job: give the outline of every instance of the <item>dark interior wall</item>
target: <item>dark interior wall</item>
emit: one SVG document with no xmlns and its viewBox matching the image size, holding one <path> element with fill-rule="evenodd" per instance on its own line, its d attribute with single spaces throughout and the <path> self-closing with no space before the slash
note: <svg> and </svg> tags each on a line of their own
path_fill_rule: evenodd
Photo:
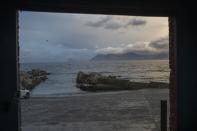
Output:
<svg viewBox="0 0 197 131">
<path fill-rule="evenodd" d="M 130 15 L 134 15 L 151 16 L 149 15 L 156 16 L 168 16 L 168 15 L 173 13 L 175 2 L 174 3 L 175 0 L 127 0 L 41 0 L 19 0 L 18 4 L 17 2 L 19 8 L 24 10 L 43 11 L 48 11 L 65 12 L 70 13 L 68 12 L 75 13 L 81 13 L 102 14 L 113 14 Z"/>
<path fill-rule="evenodd" d="M 196 131 L 197 129 L 197 82 L 196 78 L 197 72 L 197 58 L 196 51 L 197 53 L 196 28 L 197 21 L 193 18 L 196 16 L 195 11 L 195 7 L 190 6 L 195 3 L 190 3 L 190 5 L 188 5 L 189 1 L 188 3 L 182 3 L 182 4 L 178 11 L 176 19 L 176 32 L 177 54 L 177 81 L 178 79 L 177 85 L 178 89 L 177 87 L 178 104 L 177 102 L 178 110 L 178 131 Z"/>
<path fill-rule="evenodd" d="M 8 10 L 1 11 L 0 14 L 0 30 L 1 28 L 0 35 L 0 46 L 1 52 L 0 50 L 1 72 L 0 95 L 0 131 L 13 131 L 17 129 L 19 124 L 18 117 L 19 114 L 18 109 L 18 103 L 16 98 L 15 97 L 17 89 L 17 65 L 16 60 L 17 56 L 17 52 L 16 48 L 17 46 L 16 41 L 17 43 L 16 28 L 16 16 L 17 14 L 15 9 L 6 9 Z"/>
</svg>

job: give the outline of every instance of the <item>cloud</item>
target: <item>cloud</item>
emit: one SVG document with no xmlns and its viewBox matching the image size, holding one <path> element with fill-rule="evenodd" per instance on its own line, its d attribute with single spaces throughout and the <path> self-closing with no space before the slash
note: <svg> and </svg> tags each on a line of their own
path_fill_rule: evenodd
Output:
<svg viewBox="0 0 197 131">
<path fill-rule="evenodd" d="M 147 22 L 148 21 L 141 19 L 137 19 L 135 18 L 131 20 L 127 23 L 127 26 L 131 25 L 134 26 L 141 26 L 146 24 Z"/>
<path fill-rule="evenodd" d="M 157 40 L 150 42 L 149 46 L 158 50 L 168 50 L 169 46 L 169 38 L 167 37 L 163 37 L 165 38 L 161 38 Z"/>
<path fill-rule="evenodd" d="M 105 48 L 99 49 L 98 49 L 95 51 L 99 54 L 122 54 L 124 52 L 124 48 L 120 47 L 112 47 L 110 46 Z"/>
<path fill-rule="evenodd" d="M 132 19 L 128 17 L 128 18 L 121 19 L 120 17 L 114 16 L 107 16 L 103 17 L 100 17 L 100 19 L 97 19 L 97 20 L 93 22 L 94 21 L 89 21 L 84 25 L 96 28 L 103 28 L 111 30 L 115 30 L 123 28 L 127 28 L 131 26 L 141 26 L 146 24 L 147 22 L 147 21 L 142 19 L 136 18 L 132 18 Z"/>
<path fill-rule="evenodd" d="M 114 30 L 122 28 L 122 25 L 119 23 L 113 22 L 111 22 L 107 24 L 103 27 L 106 29 Z"/>
<path fill-rule="evenodd" d="M 119 47 L 112 47 L 110 46 L 105 48 L 99 49 L 98 49 L 95 51 L 99 54 L 122 54 L 131 52 L 140 53 L 144 52 L 146 49 L 146 53 L 148 51 L 147 46 L 148 42 L 135 42 L 137 43 L 127 44 L 126 45 Z"/>
<path fill-rule="evenodd" d="M 132 52 L 138 54 L 144 54 L 148 55 L 159 54 L 168 54 L 168 52 L 169 42 L 168 37 L 164 37 L 160 38 L 150 42 L 138 42 L 130 44 L 127 44 L 123 46 L 119 47 L 112 47 L 110 46 L 105 48 L 99 49 L 98 49 L 95 51 L 99 54 L 121 54 L 130 53 Z"/>
<path fill-rule="evenodd" d="M 104 26 L 106 23 L 112 19 L 112 17 L 108 16 L 104 16 L 106 17 L 101 17 L 98 21 L 94 22 L 90 22 L 90 21 L 86 23 L 87 26 L 96 27 L 96 28 Z"/>
</svg>

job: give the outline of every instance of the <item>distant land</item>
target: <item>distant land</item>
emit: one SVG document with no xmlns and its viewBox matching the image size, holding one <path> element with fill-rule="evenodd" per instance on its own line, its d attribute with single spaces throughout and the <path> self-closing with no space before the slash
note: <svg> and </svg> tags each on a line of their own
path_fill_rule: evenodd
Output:
<svg viewBox="0 0 197 131">
<path fill-rule="evenodd" d="M 141 54 L 137 54 L 132 52 L 133 53 L 129 52 L 131 53 L 117 54 L 99 54 L 93 57 L 91 60 L 149 60 L 154 59 L 165 60 L 169 59 L 169 57 L 168 53 L 150 54 L 152 55 L 148 54 L 150 55 Z"/>
</svg>

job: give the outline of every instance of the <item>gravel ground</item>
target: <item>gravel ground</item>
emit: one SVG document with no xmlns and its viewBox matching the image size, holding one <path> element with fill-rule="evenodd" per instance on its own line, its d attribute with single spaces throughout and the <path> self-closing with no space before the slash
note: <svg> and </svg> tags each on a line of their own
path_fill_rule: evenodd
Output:
<svg viewBox="0 0 197 131">
<path fill-rule="evenodd" d="M 25 100 L 21 100 L 22 126 L 22 131 L 160 131 L 160 100 L 169 98 L 169 89 L 143 89 L 141 90 L 126 91 L 114 92 L 96 93 L 92 93 L 81 95 L 62 97 L 33 97 L 29 99 Z"/>
</svg>

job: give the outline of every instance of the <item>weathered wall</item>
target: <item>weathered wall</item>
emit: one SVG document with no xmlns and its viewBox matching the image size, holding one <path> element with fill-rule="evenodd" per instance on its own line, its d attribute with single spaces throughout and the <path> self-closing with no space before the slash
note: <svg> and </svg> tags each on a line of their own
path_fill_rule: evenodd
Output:
<svg viewBox="0 0 197 131">
<path fill-rule="evenodd" d="M 0 24 L 0 30 L 1 28 L 0 35 L 0 46 L 1 52 L 0 50 L 1 71 L 1 75 L 0 96 L 0 131 L 17 131 L 19 123 L 17 123 L 18 119 L 19 112 L 18 111 L 19 108 L 17 100 L 14 97 L 17 90 L 17 67 L 16 60 L 17 56 L 16 43 L 17 39 L 16 34 L 16 16 L 17 14 L 15 9 L 8 9 L 0 12 L 0 19 L 1 17 Z"/>
<path fill-rule="evenodd" d="M 174 17 L 169 17 L 169 54 L 169 64 L 171 72 L 170 73 L 170 104 L 170 131 L 176 131 L 177 123 L 177 92 L 177 88 L 176 81 L 177 83 L 176 76 L 176 40 L 175 36 L 176 37 L 175 31 L 176 25 L 176 18 Z"/>
</svg>

